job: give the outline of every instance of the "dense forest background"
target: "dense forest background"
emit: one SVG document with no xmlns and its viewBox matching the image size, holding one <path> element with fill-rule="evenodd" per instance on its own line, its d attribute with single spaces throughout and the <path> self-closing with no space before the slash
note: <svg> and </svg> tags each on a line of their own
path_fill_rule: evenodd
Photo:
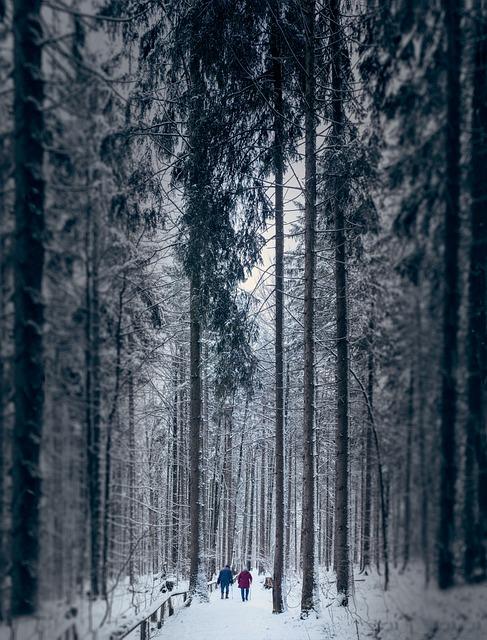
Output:
<svg viewBox="0 0 487 640">
<path fill-rule="evenodd" d="M 0 0 L 0 625 L 36 615 L 51 603 L 108 602 L 121 584 L 136 594 L 154 577 L 189 582 L 190 597 L 207 598 L 207 584 L 221 565 L 248 566 L 273 577 L 273 612 L 286 609 L 286 583 L 299 581 L 302 618 L 320 607 L 320 572 L 336 572 L 336 602 L 347 607 L 358 575 L 378 574 L 386 591 L 390 577 L 415 572 L 431 590 L 472 583 L 484 590 L 487 571 L 487 6 L 484 0 L 232 0 Z"/>
</svg>

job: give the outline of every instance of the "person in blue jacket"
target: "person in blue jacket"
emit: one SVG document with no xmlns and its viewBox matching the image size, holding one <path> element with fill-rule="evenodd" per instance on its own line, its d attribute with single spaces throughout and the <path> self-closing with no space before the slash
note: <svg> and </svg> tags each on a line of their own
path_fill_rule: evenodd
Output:
<svg viewBox="0 0 487 640">
<path fill-rule="evenodd" d="M 227 565 L 222 569 L 220 570 L 219 575 L 217 581 L 217 585 L 219 585 L 221 590 L 221 598 L 224 599 L 224 591 L 225 593 L 225 598 L 228 599 L 229 595 L 229 588 L 232 583 L 233 585 L 233 577 L 232 572 L 229 565 Z"/>
</svg>

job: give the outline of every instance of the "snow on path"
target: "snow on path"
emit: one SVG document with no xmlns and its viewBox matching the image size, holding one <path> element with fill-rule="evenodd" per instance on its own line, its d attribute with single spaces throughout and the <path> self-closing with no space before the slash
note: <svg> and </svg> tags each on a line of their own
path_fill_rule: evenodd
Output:
<svg viewBox="0 0 487 640">
<path fill-rule="evenodd" d="M 181 610 L 164 625 L 160 632 L 152 637 L 156 640 L 316 640 L 325 638 L 323 624 L 314 617 L 304 621 L 298 620 L 299 612 L 298 608 L 280 615 L 273 615 L 272 610 L 272 590 L 263 589 L 262 582 L 254 579 L 254 585 L 251 591 L 251 599 L 245 603 L 241 601 L 240 590 L 234 587 L 228 599 L 222 600 L 219 590 L 211 594 L 210 603 L 194 603 L 188 608 Z"/>
</svg>

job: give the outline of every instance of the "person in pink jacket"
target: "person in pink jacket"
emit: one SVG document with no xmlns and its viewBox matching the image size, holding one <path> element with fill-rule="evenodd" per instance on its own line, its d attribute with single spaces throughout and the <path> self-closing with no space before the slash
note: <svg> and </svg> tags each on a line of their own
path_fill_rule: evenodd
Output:
<svg viewBox="0 0 487 640">
<path fill-rule="evenodd" d="M 252 582 L 252 575 L 247 569 L 243 569 L 239 574 L 237 578 L 238 584 L 239 589 L 240 588 L 241 592 L 242 602 L 248 601 L 249 593 L 250 586 Z"/>
</svg>

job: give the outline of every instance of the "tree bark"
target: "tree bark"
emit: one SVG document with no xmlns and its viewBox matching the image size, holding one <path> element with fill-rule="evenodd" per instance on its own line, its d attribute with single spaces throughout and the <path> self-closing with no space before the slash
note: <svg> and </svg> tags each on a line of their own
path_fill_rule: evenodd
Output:
<svg viewBox="0 0 487 640">
<path fill-rule="evenodd" d="M 263 574 L 265 570 L 264 564 L 265 560 L 265 536 L 266 510 L 265 503 L 266 493 L 265 489 L 266 469 L 266 460 L 265 429 L 263 428 L 262 432 L 261 455 L 261 465 L 259 477 L 260 481 L 259 515 L 259 524 L 258 531 L 259 535 L 258 558 L 258 571 L 259 575 Z"/>
<path fill-rule="evenodd" d="M 444 279 L 443 308 L 443 340 L 441 364 L 440 489 L 439 521 L 437 542 L 438 546 L 438 585 L 443 589 L 452 586 L 454 581 L 454 562 L 453 551 L 455 508 L 455 489 L 457 472 L 455 431 L 456 425 L 457 395 L 456 373 L 459 295 L 458 285 L 459 273 L 458 261 L 460 208 L 459 200 L 460 186 L 460 116 L 461 94 L 460 75 L 461 49 L 460 19 L 462 8 L 461 0 L 444 0 L 444 24 L 447 42 L 446 60 L 447 70 L 447 83 L 446 87 L 447 113 L 445 143 L 446 167 L 446 194 L 444 228 Z"/>
<path fill-rule="evenodd" d="M 190 400 L 190 433 L 189 446 L 190 468 L 190 496 L 189 500 L 190 508 L 190 592 L 204 598 L 207 594 L 205 574 L 202 559 L 203 543 L 202 536 L 201 473 L 201 420 L 202 398 L 201 373 L 201 328 L 200 319 L 199 284 L 197 277 L 193 276 L 190 285 L 190 377 L 191 381 Z"/>
<path fill-rule="evenodd" d="M 119 302 L 115 341 L 116 356 L 115 371 L 115 384 L 111 408 L 107 423 L 107 437 L 105 453 L 104 505 L 103 524 L 103 545 L 102 568 L 102 593 L 105 599 L 108 595 L 109 563 L 109 555 L 111 542 L 110 537 L 109 525 L 111 517 L 111 491 L 113 479 L 112 476 L 112 438 L 114 425 L 117 419 L 122 369 L 121 361 L 123 344 L 122 327 L 124 296 L 126 284 L 125 273 L 119 293 Z"/>
<path fill-rule="evenodd" d="M 464 576 L 468 582 L 477 577 L 487 578 L 487 444 L 485 430 L 487 393 L 486 389 L 487 379 L 487 197 L 487 18 L 485 4 L 478 0 L 475 9 L 476 36 L 475 45 L 472 104 L 472 158 L 470 184 L 472 198 L 470 212 L 470 256 L 468 280 L 469 299 L 468 304 L 467 365 L 468 376 L 467 387 L 468 414 L 466 428 L 464 526 L 465 549 L 464 554 Z"/>
<path fill-rule="evenodd" d="M 403 534 L 403 561 L 401 571 L 405 571 L 409 561 L 410 553 L 411 513 L 411 475 L 412 453 L 412 439 L 414 415 L 414 375 L 411 368 L 408 395 L 407 433 L 406 438 L 406 454 L 404 480 L 404 511 Z"/>
<path fill-rule="evenodd" d="M 271 49 L 274 90 L 274 163 L 275 185 L 275 330 L 275 468 L 275 539 L 273 581 L 273 613 L 282 613 L 284 609 L 283 592 L 282 588 L 284 564 L 284 386 L 283 363 L 284 279 L 284 221 L 283 198 L 284 164 L 284 142 L 282 117 L 283 103 L 283 87 L 280 30 L 280 4 L 279 0 L 272 5 L 273 14 L 271 30 Z"/>
<path fill-rule="evenodd" d="M 373 471 L 372 448 L 373 428 L 369 417 L 366 424 L 365 463 L 364 500 L 363 517 L 363 546 L 361 571 L 366 574 L 370 570 L 371 560 L 371 531 L 372 477 Z M 370 327 L 370 333 L 367 357 L 368 379 L 367 391 L 368 397 L 368 401 L 373 411 L 374 393 L 374 357 L 372 339 L 373 324 L 371 320 Z"/>
<path fill-rule="evenodd" d="M 315 426 L 314 335 L 314 284 L 316 259 L 315 252 L 316 198 L 316 135 L 315 88 L 316 83 L 315 56 L 315 33 L 316 5 L 315 0 L 307 0 L 303 4 L 305 31 L 305 100 L 306 104 L 305 119 L 305 248 L 304 299 L 304 381 L 303 388 L 304 404 L 303 427 L 303 489 L 302 512 L 302 535 L 301 539 L 303 578 L 301 600 L 301 616 L 306 617 L 311 610 L 319 608 L 318 588 L 316 570 L 315 508 L 316 442 Z"/>
<path fill-rule="evenodd" d="M 41 477 L 39 461 L 43 421 L 44 389 L 43 335 L 44 317 L 42 298 L 45 217 L 44 213 L 43 140 L 44 131 L 43 104 L 41 4 L 41 0 L 15 0 L 13 8 L 14 56 L 14 132 L 13 136 L 15 167 L 15 238 L 13 254 L 14 288 L 14 336 L 15 344 L 14 373 L 15 412 L 12 455 L 11 592 L 11 615 L 16 616 L 32 614 L 37 609 L 39 573 L 39 514 L 41 495 Z"/>
<path fill-rule="evenodd" d="M 0 230 L 0 346 L 0 621 L 4 620 L 5 616 L 4 607 L 4 583 L 7 576 L 7 556 L 5 511 L 6 489 L 5 476 L 6 478 L 7 456 L 6 447 L 7 443 L 6 432 L 5 408 L 7 401 L 5 362 L 5 304 L 7 295 L 6 288 L 6 241 L 4 233 Z M 3 196 L 0 194 L 0 229 L 4 228 L 4 221 Z"/>
<path fill-rule="evenodd" d="M 132 364 L 128 373 L 128 414 L 129 436 L 129 467 L 128 471 L 129 479 L 129 498 L 130 502 L 129 507 L 129 577 L 130 585 L 135 584 L 135 530 L 136 508 L 136 491 L 135 484 L 136 480 L 135 457 L 135 404 L 134 381 L 134 374 Z"/>
<path fill-rule="evenodd" d="M 349 458 L 348 454 L 349 406 L 349 366 L 347 264 L 347 246 L 343 200 L 343 176 L 339 176 L 333 181 L 335 232 L 335 267 L 336 291 L 337 395 L 336 460 L 336 478 L 335 497 L 336 511 L 335 524 L 337 592 L 343 595 L 342 602 L 345 606 L 348 602 L 349 582 L 349 526 L 348 517 L 349 489 L 348 468 Z M 344 120 L 342 67 L 343 63 L 343 48 L 340 18 L 340 0 L 329 0 L 332 84 L 332 132 L 333 144 L 338 152 L 343 144 Z"/>
<path fill-rule="evenodd" d="M 171 463 L 172 477 L 171 523 L 171 560 L 172 570 L 174 571 L 177 565 L 178 559 L 178 538 L 179 516 L 178 495 L 178 419 L 179 397 L 179 387 L 182 383 L 179 373 L 180 371 L 180 364 L 178 360 L 181 354 L 177 349 L 174 361 L 174 370 L 173 379 L 174 391 L 172 425 L 172 459 Z"/>
<path fill-rule="evenodd" d="M 423 355 L 423 330 L 422 311 L 420 295 L 420 286 L 418 285 L 416 305 L 416 313 L 418 330 L 416 367 L 417 387 L 418 391 L 417 396 L 417 407 L 418 439 L 421 491 L 420 503 L 421 517 L 421 545 L 422 555 L 425 571 L 425 584 L 428 585 L 430 578 L 430 555 L 429 550 L 430 546 L 429 523 L 429 503 L 430 475 L 427 466 L 427 446 L 424 414 L 425 410 L 425 382 Z"/>
<path fill-rule="evenodd" d="M 100 368 L 100 334 L 98 264 L 99 257 L 98 252 L 99 235 L 97 213 L 93 207 L 89 206 L 87 217 L 86 242 L 86 328 L 85 361 L 86 378 L 85 389 L 87 441 L 87 470 L 90 524 L 90 578 L 91 596 L 96 597 L 100 595 L 101 579 L 100 573 L 101 565 L 102 533 L 101 528 L 101 482 L 100 465 L 101 415 Z"/>
<path fill-rule="evenodd" d="M 250 474 L 250 506 L 249 513 L 250 511 L 248 532 L 247 551 L 247 569 L 250 570 L 252 566 L 253 553 L 254 527 L 255 493 L 255 463 L 252 458 L 250 464 L 251 465 Z"/>
</svg>

